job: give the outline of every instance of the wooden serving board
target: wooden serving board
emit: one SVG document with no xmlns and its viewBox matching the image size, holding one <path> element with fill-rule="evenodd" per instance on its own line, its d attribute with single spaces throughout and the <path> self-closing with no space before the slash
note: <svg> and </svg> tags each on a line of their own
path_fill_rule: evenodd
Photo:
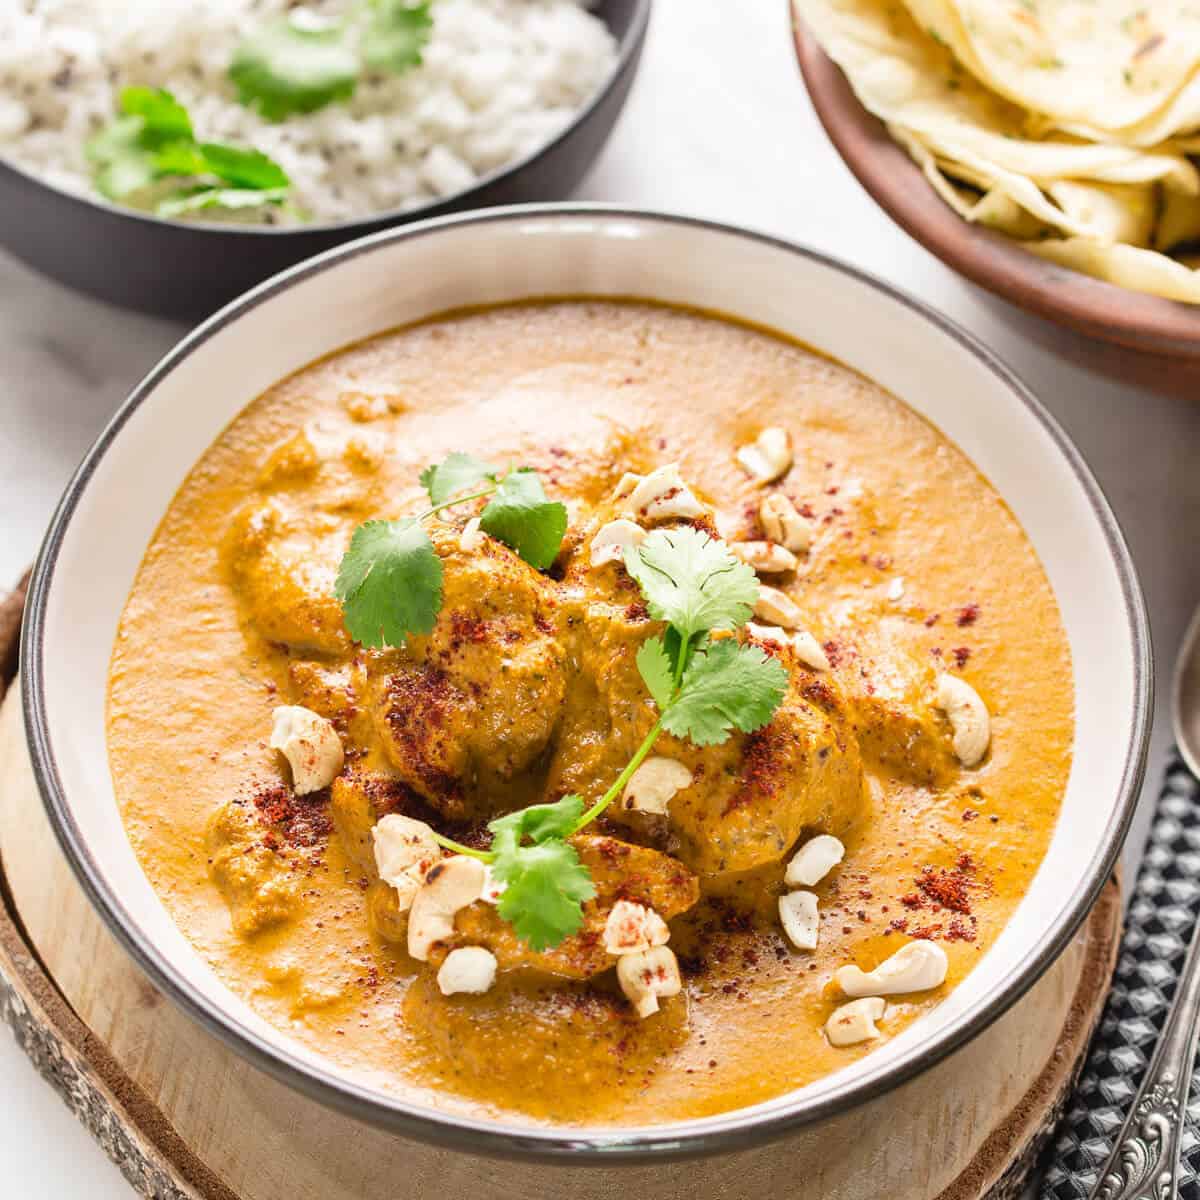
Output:
<svg viewBox="0 0 1200 1200">
<path fill-rule="evenodd" d="M 1014 1008 L 954 1055 L 888 1095 L 815 1126 L 804 1127 L 769 1145 L 681 1164 L 596 1168 L 486 1160 L 435 1148 L 383 1132 L 321 1107 L 248 1065 L 166 1000 L 130 960 L 89 905 L 54 839 L 32 776 L 15 691 L 0 710 L 0 1012 L 33 1062 L 144 1197 L 167 1200 L 438 1200 L 459 1196 L 472 1200 L 625 1200 L 633 1194 L 645 1200 L 737 1200 L 766 1196 L 852 1200 L 886 1193 L 890 1200 L 1015 1200 L 1059 1116 L 1100 1013 L 1116 957 L 1121 915 L 1118 884 L 1110 881 L 1088 921 L 1058 961 Z M 13 676 L 21 593 L 0 607 L 0 695 Z"/>
</svg>

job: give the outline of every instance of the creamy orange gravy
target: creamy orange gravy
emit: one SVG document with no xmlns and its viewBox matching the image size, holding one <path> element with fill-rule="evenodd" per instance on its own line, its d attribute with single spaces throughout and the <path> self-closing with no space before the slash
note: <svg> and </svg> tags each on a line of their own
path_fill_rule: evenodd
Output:
<svg viewBox="0 0 1200 1200">
<path fill-rule="evenodd" d="M 820 1029 L 840 999 L 831 976 L 847 961 L 871 968 L 915 935 L 938 939 L 951 959 L 947 984 L 933 993 L 892 999 L 882 1031 L 888 1038 L 940 1001 L 972 968 L 1003 928 L 1046 851 L 1068 775 L 1073 727 L 1070 659 L 1057 605 L 1037 558 L 1007 506 L 957 449 L 906 406 L 854 373 L 774 335 L 711 316 L 641 303 L 565 301 L 465 312 L 381 335 L 298 372 L 249 405 L 203 456 L 180 489 L 149 548 L 122 618 L 111 665 L 108 735 L 112 773 L 131 844 L 163 903 L 215 972 L 266 1019 L 362 1080 L 442 1109 L 549 1122 L 651 1123 L 711 1114 L 767 1099 L 847 1065 L 879 1043 L 833 1049 Z M 684 993 L 643 1024 L 632 1021 L 610 979 L 558 989 L 516 975 L 485 997 L 440 996 L 427 969 L 368 928 L 362 886 L 336 836 L 308 864 L 296 920 L 241 938 L 209 873 L 204 832 L 214 810 L 249 787 L 288 778 L 267 744 L 273 706 L 288 702 L 288 654 L 257 635 L 240 617 L 221 544 L 276 450 L 304 427 L 330 457 L 307 501 L 323 536 L 344 541 L 364 515 L 397 516 L 419 505 L 418 472 L 454 449 L 538 467 L 552 496 L 589 501 L 605 495 L 622 473 L 671 461 L 743 538 L 750 537 L 758 493 L 735 462 L 734 450 L 771 424 L 791 430 L 797 461 L 781 488 L 813 511 L 819 535 L 800 572 L 776 581 L 800 601 L 819 640 L 836 646 L 834 676 L 848 686 L 885 685 L 898 661 L 923 687 L 948 668 L 974 684 L 992 711 L 992 747 L 983 765 L 932 788 L 871 768 L 869 811 L 846 836 L 846 861 L 820 885 L 820 949 L 799 953 L 784 940 L 773 911 L 786 860 L 748 875 L 703 880 L 703 911 L 672 922 L 672 943 L 687 967 Z M 936 904 L 928 882 L 944 870 L 967 888 L 966 912 Z M 905 581 L 902 599 L 887 598 L 895 578 Z"/>
</svg>

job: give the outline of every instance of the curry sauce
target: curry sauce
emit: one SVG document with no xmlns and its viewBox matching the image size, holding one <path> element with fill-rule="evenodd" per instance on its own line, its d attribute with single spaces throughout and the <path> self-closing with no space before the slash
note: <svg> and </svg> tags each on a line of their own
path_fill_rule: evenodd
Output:
<svg viewBox="0 0 1200 1200">
<path fill-rule="evenodd" d="M 993 943 L 1040 865 L 1066 785 L 1073 732 L 1072 667 L 1056 602 L 1037 557 L 1005 503 L 956 448 L 910 409 L 861 376 L 778 336 L 710 315 L 637 302 L 563 300 L 456 313 L 378 336 L 303 369 L 252 402 L 202 457 L 174 499 L 145 556 L 121 622 L 111 664 L 108 731 L 111 768 L 130 841 L 163 903 L 212 969 L 266 1019 L 364 1082 L 446 1110 L 558 1123 L 653 1123 L 717 1113 L 777 1096 L 848 1064 L 880 1042 L 834 1048 L 821 1029 L 842 1000 L 832 976 L 848 962 L 870 969 L 912 939 L 934 940 L 950 958 L 944 987 L 891 999 L 879 1030 L 886 1039 L 939 1002 Z M 594 800 L 619 772 L 651 719 L 632 655 L 656 625 L 620 563 L 590 569 L 585 548 L 620 478 L 671 462 L 711 509 L 713 530 L 729 543 L 761 537 L 758 487 L 734 457 L 768 425 L 790 431 L 796 460 L 778 485 L 811 524 L 814 540 L 795 571 L 769 578 L 799 604 L 829 669 L 795 668 L 783 705 L 766 730 L 702 750 L 669 738 L 661 752 L 685 760 L 697 781 L 672 801 L 667 828 L 617 812 L 602 820 L 585 848 L 602 889 L 619 895 L 633 870 L 649 902 L 668 919 L 685 986 L 646 1021 L 632 1014 L 602 953 L 529 953 L 479 904 L 458 914 L 455 940 L 494 947 L 504 969 L 486 995 L 442 995 L 430 967 L 405 953 L 402 913 L 370 857 L 370 829 L 384 812 L 411 812 L 464 839 L 478 838 L 486 817 L 573 791 Z M 433 532 L 446 569 L 446 602 L 435 633 L 399 650 L 365 654 L 347 635 L 333 590 L 338 563 L 357 524 L 425 508 L 419 473 L 454 450 L 535 467 L 570 516 L 562 552 L 551 571 L 537 574 L 496 545 L 468 555 L 456 540 L 462 513 Z M 332 788 L 299 797 L 268 741 L 274 707 L 302 704 L 332 719 L 346 743 L 346 768 Z M 830 832 L 844 841 L 845 860 L 818 884 L 819 948 L 797 951 L 778 926 L 785 863 L 805 835 Z M 930 698 L 943 671 L 970 682 L 991 712 L 991 751 L 975 770 L 955 760 L 948 722 Z"/>
</svg>

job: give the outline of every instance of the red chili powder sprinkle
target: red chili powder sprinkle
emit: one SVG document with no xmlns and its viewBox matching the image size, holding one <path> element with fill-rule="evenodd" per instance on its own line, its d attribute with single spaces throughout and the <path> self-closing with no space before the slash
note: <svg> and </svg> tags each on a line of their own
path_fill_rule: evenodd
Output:
<svg viewBox="0 0 1200 1200">
<path fill-rule="evenodd" d="M 971 603 L 959 609 L 956 620 L 956 624 L 960 627 L 967 627 L 976 623 L 980 613 L 980 606 L 976 603 Z"/>
<path fill-rule="evenodd" d="M 933 923 L 927 925 L 915 928 L 910 931 L 913 938 L 920 940 L 929 940 L 941 934 L 944 928 L 941 923 Z"/>
<path fill-rule="evenodd" d="M 965 667 L 971 656 L 971 650 L 967 647 L 960 646 L 953 649 L 952 653 L 956 666 L 961 669 Z"/>
<path fill-rule="evenodd" d="M 452 642 L 456 646 L 466 643 L 482 643 L 488 640 L 489 636 L 488 622 L 483 619 L 471 616 L 459 609 L 450 614 L 450 621 Z"/>
<path fill-rule="evenodd" d="M 968 872 L 961 865 L 952 870 L 938 869 L 928 866 L 924 867 L 916 882 L 917 889 L 937 907 L 968 915 L 971 909 L 968 880 L 964 877 L 975 870 L 972 863 Z"/>
</svg>

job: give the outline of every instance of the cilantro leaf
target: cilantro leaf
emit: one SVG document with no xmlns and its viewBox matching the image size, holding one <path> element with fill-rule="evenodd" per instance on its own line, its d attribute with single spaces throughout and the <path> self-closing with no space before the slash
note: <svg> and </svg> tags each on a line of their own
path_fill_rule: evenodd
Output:
<svg viewBox="0 0 1200 1200">
<path fill-rule="evenodd" d="M 499 900 L 499 915 L 511 924 L 518 936 L 537 952 L 556 945 L 583 926 L 582 903 L 595 895 L 595 888 L 574 847 L 565 841 L 583 812 L 583 799 L 576 795 L 566 795 L 555 803 L 531 806 L 489 822 L 492 833 L 493 873 L 506 887 Z"/>
<path fill-rule="evenodd" d="M 88 141 L 85 152 L 97 166 L 96 187 L 108 198 L 122 201 L 166 176 L 199 179 L 209 178 L 233 185 L 230 189 L 211 186 L 190 189 L 163 197 L 154 209 L 160 216 L 173 217 L 208 208 L 238 209 L 282 202 L 289 180 L 282 168 L 262 152 L 214 143 L 196 144 L 188 111 L 167 91 L 130 86 L 122 91 L 120 101 L 123 114 Z M 260 193 L 254 199 L 244 193 L 256 188 Z"/>
<path fill-rule="evenodd" d="M 672 660 L 662 638 L 656 636 L 645 641 L 639 649 L 636 656 L 637 665 L 643 681 L 661 711 L 665 711 L 670 703 L 674 689 L 674 684 Z"/>
<path fill-rule="evenodd" d="M 517 936 L 537 952 L 556 945 L 579 930 L 583 924 L 582 904 L 596 895 L 595 887 L 574 846 L 558 838 L 529 846 L 522 846 L 497 857 L 492 866 L 493 874 L 506 886 L 498 901 L 498 914 L 512 926 Z"/>
<path fill-rule="evenodd" d="M 98 166 L 95 181 L 98 190 L 109 199 L 118 200 L 149 186 L 158 176 L 154 152 L 143 143 L 144 121 L 140 116 L 125 116 L 115 120 L 90 139 L 85 148 L 88 158 Z"/>
<path fill-rule="evenodd" d="M 414 520 L 406 519 L 397 521 L 373 520 L 357 527 L 341 564 L 335 587 L 335 594 L 342 603 L 346 628 L 356 641 L 366 647 L 400 646 L 410 634 L 424 634 L 432 630 L 442 601 L 443 566 L 426 532 Z"/>
<path fill-rule="evenodd" d="M 176 143 L 186 146 L 193 137 L 191 122 L 185 108 L 166 90 L 127 86 L 120 92 L 119 105 L 122 114 L 93 136 L 85 146 L 87 157 L 97 165 L 96 184 L 99 191 L 108 198 L 118 200 L 146 188 L 162 173 L 157 161 L 158 155 Z"/>
<path fill-rule="evenodd" d="M 479 484 L 497 479 L 498 468 L 466 453 L 453 452 L 442 463 L 428 466 L 420 475 L 420 483 L 426 490 L 433 505 L 441 505 L 455 496 L 476 488 Z"/>
<path fill-rule="evenodd" d="M 734 728 L 747 733 L 757 730 L 770 720 L 781 701 L 787 686 L 787 672 L 779 660 L 767 654 L 758 646 L 742 645 L 732 639 L 724 639 L 699 650 L 684 673 L 678 694 L 662 714 L 662 725 L 669 733 L 689 739 L 699 746 L 718 744 L 726 740 Z"/>
<path fill-rule="evenodd" d="M 573 830 L 584 809 L 584 802 L 578 795 L 568 794 L 555 803 L 531 806 L 491 821 L 487 826 L 494 836 L 492 850 L 497 853 L 518 846 L 525 837 L 536 843 L 553 838 L 565 839 Z"/>
<path fill-rule="evenodd" d="M 540 570 L 549 566 L 557 556 L 567 525 L 567 513 L 564 504 L 547 500 L 539 475 L 531 469 L 520 468 L 505 475 L 481 516 L 481 528 L 516 551 L 526 562 Z"/>
<path fill-rule="evenodd" d="M 200 144 L 199 148 L 207 171 L 238 188 L 268 190 L 286 188 L 289 184 L 289 178 L 281 166 L 264 153 L 252 148 L 241 148 L 218 143 L 206 142 Z"/>
<path fill-rule="evenodd" d="M 208 163 L 199 146 L 195 142 L 181 141 L 162 146 L 153 154 L 153 164 L 157 175 L 199 176 L 208 172 Z"/>
<path fill-rule="evenodd" d="M 142 131 L 148 142 L 159 144 L 175 140 L 190 141 L 194 136 L 190 118 L 185 108 L 166 89 L 154 89 L 138 86 L 128 86 L 122 89 L 119 98 L 119 107 L 124 114 L 140 118 Z"/>
<path fill-rule="evenodd" d="M 652 617 L 669 622 L 685 644 L 697 633 L 739 627 L 749 619 L 758 595 L 758 580 L 752 569 L 732 556 L 725 544 L 690 526 L 653 530 L 639 546 L 626 549 L 626 567 L 639 584 Z"/>
<path fill-rule="evenodd" d="M 200 188 L 161 200 L 153 208 L 160 217 L 181 217 L 210 208 L 223 208 L 231 210 L 246 208 L 261 208 L 266 204 L 282 204 L 287 198 L 287 188 L 270 188 L 265 191 L 258 191 L 248 188 Z"/>
<path fill-rule="evenodd" d="M 434 22 L 427 2 L 410 3 L 406 0 L 374 0 L 370 20 L 363 33 L 361 48 L 364 62 L 370 69 L 400 74 L 421 63 L 423 48 L 429 40 Z"/>
<path fill-rule="evenodd" d="M 228 72 L 242 104 L 256 108 L 268 120 L 279 121 L 293 114 L 315 111 L 334 101 L 350 98 L 356 89 L 360 64 L 346 25 L 317 23 L 311 16 L 297 13 L 265 25 L 238 45 Z"/>
</svg>

